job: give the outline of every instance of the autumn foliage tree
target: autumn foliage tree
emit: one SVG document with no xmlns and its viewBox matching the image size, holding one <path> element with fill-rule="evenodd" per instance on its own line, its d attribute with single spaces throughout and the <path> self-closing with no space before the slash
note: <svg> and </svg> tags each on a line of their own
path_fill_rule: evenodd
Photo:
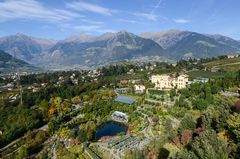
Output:
<svg viewBox="0 0 240 159">
<path fill-rule="evenodd" d="M 236 112 L 240 113 L 240 100 L 238 100 L 234 105 L 233 110 Z"/>
<path fill-rule="evenodd" d="M 186 129 L 182 132 L 180 140 L 181 144 L 185 145 L 185 144 L 189 143 L 192 139 L 192 132 L 190 130 Z"/>
</svg>

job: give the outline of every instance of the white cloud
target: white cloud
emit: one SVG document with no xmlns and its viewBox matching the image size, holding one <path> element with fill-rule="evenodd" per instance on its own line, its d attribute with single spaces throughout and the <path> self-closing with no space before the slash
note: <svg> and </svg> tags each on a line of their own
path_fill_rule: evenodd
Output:
<svg viewBox="0 0 240 159">
<path fill-rule="evenodd" d="M 79 25 L 71 27 L 76 30 L 83 31 L 92 31 L 100 29 L 102 27 L 95 25 L 86 25 L 88 26 L 82 25 L 77 26 Z"/>
<path fill-rule="evenodd" d="M 134 15 L 140 17 L 144 18 L 148 20 L 155 21 L 157 21 L 157 16 L 153 14 L 145 13 L 134 13 Z"/>
<path fill-rule="evenodd" d="M 190 22 L 190 20 L 184 19 L 180 18 L 182 19 L 174 19 L 172 20 L 176 23 L 182 24 L 185 24 Z"/>
<path fill-rule="evenodd" d="M 109 9 L 95 4 L 79 1 L 73 1 L 75 2 L 66 3 L 66 7 L 79 11 L 87 11 L 96 13 L 104 15 L 112 15 L 112 11 Z"/>
<path fill-rule="evenodd" d="M 64 29 L 71 29 L 75 30 L 79 32 L 97 33 L 113 32 L 115 32 L 115 31 L 111 29 L 107 29 L 105 28 L 101 25 L 77 25 L 66 23 L 65 24 L 61 24 L 61 28 L 64 32 Z"/>
<path fill-rule="evenodd" d="M 163 0 L 159 0 L 157 4 L 154 6 L 152 11 L 151 12 L 152 15 L 154 13 L 156 9 L 160 8 L 161 3 L 162 5 Z"/>
<path fill-rule="evenodd" d="M 0 17 L 1 17 L 0 21 L 4 21 L 16 19 L 29 20 L 38 20 L 51 22 L 55 22 L 73 19 L 74 18 L 83 17 L 83 16 L 73 12 L 67 10 L 52 8 L 48 8 L 38 1 L 34 0 L 20 0 L 22 1 L 16 0 L 6 0 L 2 2 L 0 2 Z"/>
<path fill-rule="evenodd" d="M 99 21 L 93 20 L 82 18 L 81 21 L 88 24 L 101 25 L 105 23 L 103 21 Z"/>
<path fill-rule="evenodd" d="M 130 23 L 134 24 L 139 23 L 135 20 L 131 20 L 125 19 L 119 19 L 116 21 L 123 22 Z"/>
</svg>

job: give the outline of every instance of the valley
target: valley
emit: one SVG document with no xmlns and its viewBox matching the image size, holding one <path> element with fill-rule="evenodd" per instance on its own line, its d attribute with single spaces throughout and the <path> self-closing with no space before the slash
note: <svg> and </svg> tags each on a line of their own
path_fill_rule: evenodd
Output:
<svg viewBox="0 0 240 159">
<path fill-rule="evenodd" d="M 86 34 L 82 34 L 70 37 L 63 40 L 54 40 L 34 38 L 23 34 L 18 34 L 4 37 L 0 37 L 0 49 L 19 59 L 24 60 L 38 67 L 41 67 L 47 70 L 66 70 L 91 68 L 92 69 L 120 61 L 148 61 L 150 62 L 156 60 L 164 62 L 171 62 L 173 63 L 180 59 L 198 58 L 206 58 L 223 55 L 235 55 L 239 54 L 240 42 L 231 38 L 220 35 L 212 35 L 196 33 L 197 32 L 174 30 L 170 30 L 163 32 L 148 32 L 137 35 L 126 31 L 121 31 L 113 33 L 105 33 L 99 36 L 93 36 Z"/>
</svg>

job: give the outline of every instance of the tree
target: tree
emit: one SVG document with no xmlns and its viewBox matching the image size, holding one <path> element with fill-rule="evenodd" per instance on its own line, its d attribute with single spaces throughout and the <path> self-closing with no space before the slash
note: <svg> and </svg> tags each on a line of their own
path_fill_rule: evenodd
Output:
<svg viewBox="0 0 240 159">
<path fill-rule="evenodd" d="M 79 96 L 76 96 L 71 99 L 71 100 L 73 104 L 79 104 L 81 100 Z"/>
<path fill-rule="evenodd" d="M 39 105 L 39 107 L 42 112 L 45 119 L 47 118 L 48 114 L 48 108 L 49 110 L 48 102 L 46 100 L 42 100 Z"/>
<path fill-rule="evenodd" d="M 229 129 L 234 135 L 238 143 L 239 141 L 240 143 L 240 114 L 236 113 L 234 113 L 234 114 L 230 116 L 231 117 L 227 120 L 227 124 Z"/>
<path fill-rule="evenodd" d="M 206 100 L 202 99 L 195 99 L 193 102 L 194 109 L 195 108 L 199 110 L 205 110 L 207 108 L 208 104 L 208 102 Z"/>
<path fill-rule="evenodd" d="M 69 139 L 71 134 L 71 130 L 67 128 L 63 128 L 59 131 L 58 135 L 59 133 L 59 136 L 65 139 Z"/>
<path fill-rule="evenodd" d="M 66 101 L 62 102 L 61 106 L 62 104 L 62 110 L 64 113 L 68 111 L 71 107 L 71 104 L 69 102 Z"/>
<path fill-rule="evenodd" d="M 212 117 L 213 119 L 211 112 L 209 111 L 205 111 L 207 112 L 204 112 L 202 116 L 198 119 L 199 123 L 198 127 L 202 127 L 208 129 L 210 129 L 212 124 Z"/>
<path fill-rule="evenodd" d="M 240 113 L 240 100 L 238 100 L 234 105 L 233 110 L 236 112 Z"/>
<path fill-rule="evenodd" d="M 186 99 L 185 96 L 181 95 L 180 96 L 178 103 L 180 107 L 188 107 L 188 103 L 184 100 Z"/>
<path fill-rule="evenodd" d="M 192 139 L 192 132 L 190 130 L 186 129 L 182 132 L 180 140 L 181 144 L 185 145 L 185 144 L 189 143 Z"/>
<path fill-rule="evenodd" d="M 170 118 L 166 118 L 168 119 L 164 120 L 163 124 L 165 129 L 165 134 L 167 134 L 169 139 L 171 140 L 175 138 L 177 134 L 176 133 L 178 132 L 174 131 L 174 130 L 173 126 L 172 121 Z"/>
<path fill-rule="evenodd" d="M 171 89 L 170 93 L 170 97 L 173 102 L 175 95 L 176 97 L 176 89 Z"/>
<path fill-rule="evenodd" d="M 188 114 L 186 114 L 182 120 L 180 124 L 179 131 L 181 133 L 186 129 L 192 130 L 193 131 L 196 127 L 197 122 L 194 120 L 193 116 L 192 116 Z"/>
<path fill-rule="evenodd" d="M 51 106 L 48 112 L 48 116 L 49 118 L 53 116 L 57 111 L 56 107 L 52 106 Z"/>
<path fill-rule="evenodd" d="M 84 95 L 83 98 L 84 101 L 87 101 L 91 98 L 87 95 Z"/>
<path fill-rule="evenodd" d="M 88 121 L 87 123 L 83 124 L 80 125 L 80 130 L 81 130 L 86 133 L 86 135 L 88 139 L 88 140 L 92 140 L 94 136 L 95 130 L 96 132 L 96 127 L 97 127 L 95 122 L 93 121 Z"/>
<path fill-rule="evenodd" d="M 227 144 L 223 139 L 217 137 L 217 134 L 212 130 L 208 130 L 200 134 L 200 136 L 196 137 L 189 149 L 190 150 L 185 149 L 181 152 L 177 158 L 186 159 L 184 158 L 194 159 L 198 159 L 196 158 L 203 159 L 227 159 L 229 158 L 229 154 Z"/>
<path fill-rule="evenodd" d="M 205 86 L 204 91 L 205 89 L 205 99 L 208 103 L 212 103 L 213 99 L 213 94 L 212 96 L 211 88 L 209 86 Z"/>
<path fill-rule="evenodd" d="M 58 97 L 54 98 L 54 105 L 56 106 L 58 113 L 62 112 L 62 106 L 61 105 L 62 101 L 61 97 Z"/>
<path fill-rule="evenodd" d="M 15 157 L 17 159 L 23 159 L 27 158 L 29 154 L 28 149 L 26 146 L 22 146 L 18 151 Z"/>
</svg>

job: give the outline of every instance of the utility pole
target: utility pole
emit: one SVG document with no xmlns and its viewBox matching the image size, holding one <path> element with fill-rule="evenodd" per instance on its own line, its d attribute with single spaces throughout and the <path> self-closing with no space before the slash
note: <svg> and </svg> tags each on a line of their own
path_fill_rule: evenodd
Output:
<svg viewBox="0 0 240 159">
<path fill-rule="evenodd" d="M 21 97 L 20 101 L 21 99 L 20 103 L 22 106 L 23 102 L 22 95 L 23 92 L 22 85 L 20 85 L 20 99 Z"/>
<path fill-rule="evenodd" d="M 22 93 L 23 95 L 23 90 L 22 86 L 20 82 L 20 74 L 18 74 L 19 85 L 20 91 L 20 102 L 21 106 L 23 104 Z"/>
</svg>

